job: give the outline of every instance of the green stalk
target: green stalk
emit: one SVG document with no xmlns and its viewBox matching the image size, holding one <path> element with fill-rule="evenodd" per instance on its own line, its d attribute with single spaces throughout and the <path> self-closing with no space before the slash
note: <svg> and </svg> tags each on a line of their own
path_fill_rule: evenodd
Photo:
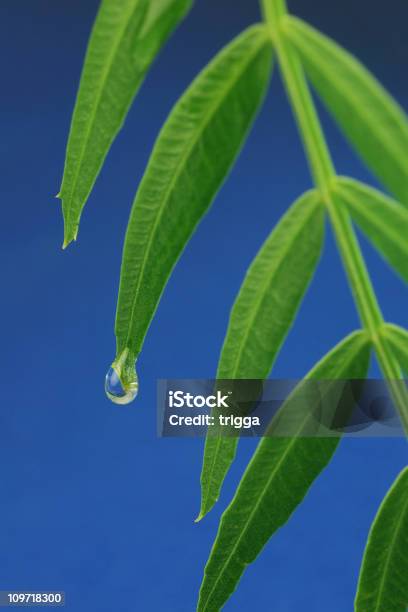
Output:
<svg viewBox="0 0 408 612">
<path fill-rule="evenodd" d="M 332 188 L 336 175 L 334 167 L 302 66 L 296 52 L 287 41 L 283 34 L 287 12 L 286 0 L 261 0 L 261 8 L 274 45 L 283 79 L 299 131 L 312 176 L 316 187 L 320 192 L 333 228 L 340 254 L 351 288 L 362 325 L 371 338 L 379 364 L 385 378 L 389 380 L 391 392 L 398 407 L 405 430 L 408 434 L 408 399 L 405 387 L 397 382 L 401 377 L 401 369 L 381 333 L 384 321 L 358 242 L 347 211 L 336 203 Z"/>
</svg>

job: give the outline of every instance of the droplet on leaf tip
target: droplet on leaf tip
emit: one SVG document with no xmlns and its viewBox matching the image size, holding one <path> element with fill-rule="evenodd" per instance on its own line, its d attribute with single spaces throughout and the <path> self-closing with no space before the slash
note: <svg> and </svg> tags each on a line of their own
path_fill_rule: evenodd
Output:
<svg viewBox="0 0 408 612">
<path fill-rule="evenodd" d="M 124 405 L 133 401 L 138 393 L 138 380 L 135 372 L 135 380 L 125 387 L 121 380 L 119 375 L 114 366 L 111 366 L 108 371 L 105 378 L 105 392 L 108 398 L 115 404 Z"/>
</svg>

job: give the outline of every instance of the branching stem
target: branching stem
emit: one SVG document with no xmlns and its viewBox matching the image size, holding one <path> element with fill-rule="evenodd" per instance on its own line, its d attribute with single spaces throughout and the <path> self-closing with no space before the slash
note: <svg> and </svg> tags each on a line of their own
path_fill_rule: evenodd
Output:
<svg viewBox="0 0 408 612">
<path fill-rule="evenodd" d="M 309 88 L 300 60 L 297 54 L 285 37 L 284 32 L 287 9 L 285 0 L 261 0 L 261 8 L 272 39 L 288 96 L 298 127 L 314 182 L 321 194 L 332 225 L 342 260 L 351 288 L 362 325 L 369 335 L 373 344 L 379 364 L 384 376 L 388 380 L 405 429 L 408 434 L 408 402 L 404 387 L 396 381 L 401 378 L 401 371 L 398 363 L 389 348 L 382 334 L 384 320 L 352 225 L 347 211 L 337 203 L 333 190 L 336 173 Z"/>
</svg>

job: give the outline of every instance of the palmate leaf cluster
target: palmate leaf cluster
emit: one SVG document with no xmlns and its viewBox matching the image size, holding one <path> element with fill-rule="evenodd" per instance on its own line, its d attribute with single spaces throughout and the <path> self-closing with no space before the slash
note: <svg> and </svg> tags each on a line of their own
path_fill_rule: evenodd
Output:
<svg viewBox="0 0 408 612">
<path fill-rule="evenodd" d="M 288 14 L 283 0 L 262 0 L 263 22 L 248 28 L 219 52 L 176 103 L 158 137 L 132 207 L 124 245 L 115 331 L 117 340 L 116 363 L 123 364 L 122 383 L 126 387 L 128 370 L 138 355 L 169 275 L 199 222 L 208 209 L 236 159 L 264 99 L 275 63 L 279 65 L 300 133 L 315 185 L 292 205 L 272 231 L 249 268 L 233 306 L 216 374 L 219 379 L 268 378 L 313 276 L 323 248 L 326 218 L 331 223 L 360 317 L 362 329 L 352 332 L 319 361 L 306 378 L 334 379 L 365 378 L 373 352 L 390 387 L 404 426 L 408 427 L 408 400 L 400 385 L 396 391 L 391 382 L 408 372 L 408 331 L 384 320 L 353 229 L 356 224 L 401 279 L 408 281 L 408 123 L 404 112 L 369 72 L 353 56 L 311 26 Z M 69 135 L 61 196 L 65 227 L 64 246 L 76 238 L 81 213 L 107 153 L 150 64 L 173 29 L 189 11 L 190 0 L 103 0 L 91 35 Z M 223 517 L 204 575 L 198 606 L 199 612 L 219 611 L 235 589 L 246 566 L 254 560 L 273 533 L 287 521 L 336 450 L 339 438 L 302 438 L 304 423 L 299 425 L 298 436 L 292 438 L 264 437 L 260 442 Z M 372 527 L 365 552 L 355 603 L 357 612 L 404 611 L 408 605 L 408 476 L 406 468 L 397 478 L 381 506 Z M 357 152 L 392 196 L 350 178 L 336 175 L 309 89 L 310 83 Z M 236 437 L 207 437 L 201 478 L 202 492 L 200 519 L 213 508 L 236 452 Z M 290 416 L 290 397 L 279 411 Z"/>
</svg>

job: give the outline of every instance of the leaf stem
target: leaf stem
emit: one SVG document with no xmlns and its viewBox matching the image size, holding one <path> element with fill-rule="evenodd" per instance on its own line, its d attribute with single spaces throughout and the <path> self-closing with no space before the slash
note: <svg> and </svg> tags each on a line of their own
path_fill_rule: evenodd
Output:
<svg viewBox="0 0 408 612">
<path fill-rule="evenodd" d="M 296 52 L 284 37 L 285 17 L 287 15 L 286 0 L 260 0 L 262 12 L 278 57 L 278 61 L 287 93 L 301 137 L 313 180 L 322 197 L 333 228 L 340 254 L 351 288 L 362 325 L 369 335 L 373 344 L 379 364 L 385 378 L 390 381 L 390 390 L 399 409 L 404 428 L 408 434 L 408 403 L 406 389 L 396 382 L 401 378 L 401 371 L 398 363 L 388 346 L 381 332 L 384 321 L 360 248 L 347 211 L 337 203 L 333 190 L 336 178 L 336 173 L 320 122 L 300 60 Z"/>
</svg>

